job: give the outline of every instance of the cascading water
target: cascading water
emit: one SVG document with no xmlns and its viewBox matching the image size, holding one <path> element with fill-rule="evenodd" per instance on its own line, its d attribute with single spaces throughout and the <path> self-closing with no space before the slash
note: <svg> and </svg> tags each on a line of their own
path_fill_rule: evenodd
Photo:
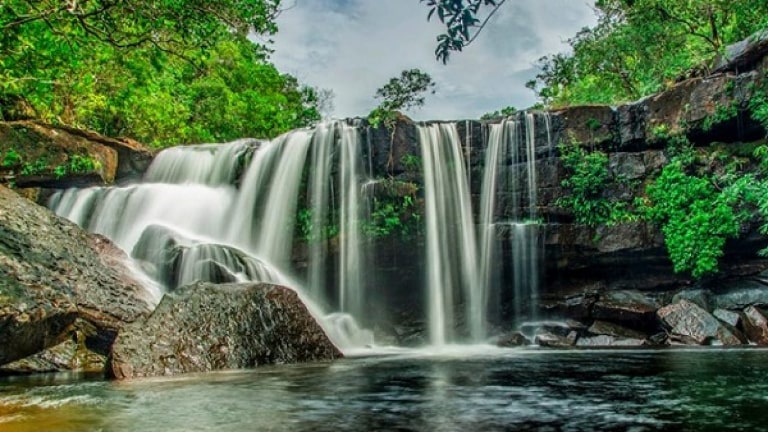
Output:
<svg viewBox="0 0 768 432">
<path fill-rule="evenodd" d="M 426 209 L 426 220 L 428 307 L 430 340 L 433 345 L 442 345 L 461 340 L 456 333 L 456 318 L 463 318 L 470 334 L 464 340 L 477 341 L 484 337 L 484 310 L 482 303 L 482 294 L 477 286 L 478 279 L 477 274 L 478 259 L 476 249 L 475 231 L 465 165 L 455 124 L 443 123 L 418 126 L 424 165 L 424 182 Z M 459 309 L 463 303 L 464 311 Z"/>
<path fill-rule="evenodd" d="M 336 121 L 321 124 L 311 130 L 296 130 L 270 141 L 242 140 L 227 144 L 178 147 L 163 151 L 155 158 L 142 183 L 123 187 L 102 187 L 58 192 L 49 203 L 56 212 L 90 230 L 108 236 L 131 255 L 144 272 L 170 290 L 197 280 L 218 282 L 259 281 L 293 286 L 309 303 L 316 316 L 321 315 L 320 309 L 337 312 L 324 316 L 324 327 L 341 348 L 372 344 L 372 335 L 358 328 L 355 319 L 369 322 L 373 299 L 380 300 L 387 292 L 369 292 L 368 258 L 377 259 L 365 230 L 378 183 L 384 182 L 374 174 L 374 148 L 369 130 L 363 150 L 359 125 Z M 492 312 L 512 290 L 514 316 L 532 318 L 538 291 L 539 226 L 536 220 L 535 117 L 529 114 L 489 126 L 477 220 L 473 214 L 469 174 L 473 167 L 470 126 L 467 122 L 464 148 L 455 123 L 418 124 L 423 172 L 425 282 L 427 324 L 430 344 L 481 343 L 488 339 Z M 505 226 L 509 234 L 512 276 L 501 274 L 499 232 Z M 304 267 L 296 268 L 296 233 L 305 247 Z M 503 206 L 496 198 L 506 194 Z"/>
<path fill-rule="evenodd" d="M 455 124 L 435 124 L 418 126 L 424 161 L 424 175 L 426 206 L 428 308 L 430 340 L 436 345 L 460 341 L 483 342 L 488 335 L 489 311 L 498 307 L 502 297 L 502 290 L 511 288 L 515 320 L 534 319 L 536 315 L 539 284 L 539 245 L 540 225 L 537 219 L 536 127 L 536 115 L 527 112 L 522 121 L 518 118 L 505 119 L 489 126 L 478 214 L 476 239 L 468 185 L 469 158 L 464 158 Z M 497 235 L 500 226 L 506 226 L 509 233 L 512 275 L 510 287 L 499 286 L 501 268 L 498 264 L 499 246 Z M 497 197 L 500 192 L 499 182 L 504 165 L 512 165 L 504 174 L 509 180 L 504 186 L 511 202 L 502 218 L 497 220 Z M 466 147 L 469 154 L 471 139 L 467 125 Z M 549 118 L 545 117 L 546 129 L 549 137 Z M 463 335 L 458 335 L 456 329 L 465 329 Z"/>
<path fill-rule="evenodd" d="M 488 167 L 496 168 L 498 159 L 508 158 L 515 169 L 511 172 L 508 186 L 511 193 L 511 204 L 508 208 L 506 220 L 494 223 L 501 224 L 508 226 L 512 266 L 512 303 L 513 315 L 519 325 L 522 320 L 536 320 L 538 306 L 540 246 L 539 248 L 540 223 L 537 219 L 536 123 L 537 116 L 532 113 L 525 113 L 523 122 L 518 118 L 508 119 L 497 125 L 491 125 L 486 163 Z M 496 195 L 494 191 L 496 174 L 487 169 L 484 184 L 483 200 L 487 200 L 482 207 L 484 211 L 493 209 Z M 484 249 L 489 256 L 492 252 L 491 233 L 496 231 L 491 213 L 484 213 L 480 226 L 488 233 L 485 238 Z M 551 146 L 550 135 L 549 116 L 543 114 L 547 136 L 547 146 Z M 483 267 L 485 280 L 490 280 L 491 269 Z"/>
<path fill-rule="evenodd" d="M 361 181 L 358 166 L 362 164 L 357 128 L 338 122 L 321 124 L 314 131 L 298 130 L 261 144 L 252 140 L 242 140 L 227 144 L 178 147 L 161 152 L 150 167 L 143 183 L 125 187 L 74 189 L 54 194 L 50 203 L 52 210 L 92 231 L 108 236 L 140 262 L 143 269 L 170 290 L 196 280 L 228 281 L 258 281 L 282 284 L 314 293 L 313 300 L 321 304 L 329 303 L 321 296 L 322 288 L 309 289 L 296 278 L 290 266 L 297 209 L 302 190 L 304 169 L 312 146 L 312 163 L 326 165 L 325 169 L 317 171 L 309 182 L 308 199 L 316 209 L 330 205 L 328 189 L 333 185 L 330 165 L 334 152 L 341 153 L 339 172 L 342 187 L 342 230 L 357 231 Z M 362 296 L 354 292 L 359 288 L 359 238 L 353 234 L 346 237 L 340 246 L 342 258 L 340 268 L 343 292 L 336 296 L 346 299 L 343 310 L 360 310 Z M 342 348 L 371 343 L 371 334 L 357 330 L 354 320 L 335 314 L 325 322 L 327 331 Z M 243 170 L 239 188 L 234 181 Z"/>
</svg>

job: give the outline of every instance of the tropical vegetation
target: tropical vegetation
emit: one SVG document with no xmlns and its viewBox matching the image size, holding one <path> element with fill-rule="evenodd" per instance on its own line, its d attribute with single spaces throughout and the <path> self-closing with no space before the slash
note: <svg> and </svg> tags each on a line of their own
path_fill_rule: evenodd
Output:
<svg viewBox="0 0 768 432">
<path fill-rule="evenodd" d="M 6 0 L 0 7 L 0 119 L 34 118 L 53 123 L 91 129 L 110 136 L 127 136 L 155 146 L 234 139 L 241 136 L 271 137 L 293 128 L 306 125 L 318 119 L 317 91 L 302 85 L 292 76 L 279 72 L 268 60 L 269 49 L 265 39 L 276 32 L 275 19 L 280 12 L 280 0 L 227 0 L 214 3 L 202 0 L 184 0 L 160 2 L 148 0 Z"/>
</svg>

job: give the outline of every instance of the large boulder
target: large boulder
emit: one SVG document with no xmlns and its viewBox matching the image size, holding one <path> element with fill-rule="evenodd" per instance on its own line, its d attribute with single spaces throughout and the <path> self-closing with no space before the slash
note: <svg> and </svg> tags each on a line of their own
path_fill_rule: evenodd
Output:
<svg viewBox="0 0 768 432">
<path fill-rule="evenodd" d="M 740 345 L 746 342 L 743 337 L 737 330 L 722 322 L 697 305 L 687 300 L 682 300 L 676 303 L 666 306 L 658 310 L 658 317 L 670 334 L 672 339 L 686 344 L 701 345 L 719 344 L 729 346 Z"/>
<path fill-rule="evenodd" d="M 59 344 L 80 332 L 88 348 L 106 355 L 117 332 L 124 324 L 149 314 L 154 300 L 134 278 L 124 261 L 128 259 L 122 251 L 104 237 L 87 233 L 72 223 L 0 186 L 0 348 L 0 365 L 18 360 Z M 75 325 L 77 319 L 86 325 Z"/>
<path fill-rule="evenodd" d="M 341 357 L 341 353 L 332 343 L 293 290 L 279 286 L 264 284 L 221 284 L 199 283 L 180 288 L 166 295 L 149 318 L 126 326 L 118 336 L 113 347 L 110 368 L 112 375 L 119 379 L 252 367 L 263 365 L 328 360 Z"/>
</svg>

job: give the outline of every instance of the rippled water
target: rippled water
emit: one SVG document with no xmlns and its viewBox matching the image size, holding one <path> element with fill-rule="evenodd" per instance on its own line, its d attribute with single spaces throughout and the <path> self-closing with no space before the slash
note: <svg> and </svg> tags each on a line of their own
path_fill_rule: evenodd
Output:
<svg viewBox="0 0 768 432">
<path fill-rule="evenodd" d="M 270 367 L 244 372 L 230 372 L 120 383 L 70 376 L 31 377 L 0 380 L 0 431 L 360 431 L 383 430 L 452 431 L 521 430 L 568 431 L 615 430 L 766 430 L 768 426 L 768 351 L 755 349 L 727 350 L 589 351 L 489 350 L 469 352 L 463 349 L 439 354 L 411 352 L 309 365 Z"/>
</svg>

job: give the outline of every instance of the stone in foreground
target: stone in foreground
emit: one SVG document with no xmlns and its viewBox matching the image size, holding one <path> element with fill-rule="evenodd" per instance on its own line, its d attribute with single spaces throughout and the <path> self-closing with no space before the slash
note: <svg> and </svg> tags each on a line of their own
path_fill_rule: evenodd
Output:
<svg viewBox="0 0 768 432">
<path fill-rule="evenodd" d="M 144 321 L 131 324 L 120 332 L 114 345 L 110 362 L 111 374 L 119 379 L 168 375 L 229 369 L 249 368 L 262 365 L 293 363 L 335 359 L 343 356 L 331 342 L 294 291 L 284 287 L 266 284 L 223 284 L 197 283 L 179 289 L 165 296 L 151 316 Z"/>
<path fill-rule="evenodd" d="M 682 300 L 677 303 L 666 306 L 658 310 L 658 317 L 668 330 L 672 340 L 692 345 L 705 345 L 716 344 L 728 346 L 740 345 L 745 342 L 737 330 L 720 321 L 708 312 L 697 305 L 687 300 Z"/>
<path fill-rule="evenodd" d="M 104 237 L 87 233 L 76 225 L 0 186 L 0 365 L 20 360 L 62 343 L 81 331 L 89 350 L 106 355 L 113 339 L 123 324 L 149 314 L 151 308 L 149 294 L 133 277 L 125 262 L 127 258 L 117 247 Z M 88 325 L 75 325 L 77 320 Z"/>
</svg>

